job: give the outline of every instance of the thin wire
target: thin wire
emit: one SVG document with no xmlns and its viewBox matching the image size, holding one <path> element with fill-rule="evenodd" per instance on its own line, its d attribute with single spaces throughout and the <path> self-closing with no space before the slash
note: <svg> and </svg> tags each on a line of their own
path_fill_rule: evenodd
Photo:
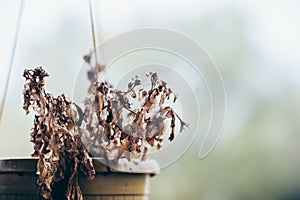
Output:
<svg viewBox="0 0 300 200">
<path fill-rule="evenodd" d="M 92 0 L 89 0 L 89 5 L 90 17 L 91 25 L 92 35 L 93 41 L 93 45 L 95 60 L 96 64 L 95 65 L 96 72 L 95 76 L 96 74 L 96 78 L 98 81 L 99 66 L 97 54 L 96 47 L 96 43 L 95 30 L 94 26 L 93 13 L 92 4 Z"/>
<path fill-rule="evenodd" d="M 21 0 L 21 4 L 20 5 L 18 14 L 17 21 L 14 38 L 13 43 L 13 45 L 10 59 L 9 66 L 9 70 L 7 76 L 4 93 L 2 99 L 1 98 L 0 111 L 0 121 L 1 123 L 4 107 L 7 95 L 9 84 L 12 68 L 15 55 L 16 48 L 19 34 L 20 30 L 20 26 L 23 12 L 24 8 L 24 4 L 25 0 Z"/>
</svg>

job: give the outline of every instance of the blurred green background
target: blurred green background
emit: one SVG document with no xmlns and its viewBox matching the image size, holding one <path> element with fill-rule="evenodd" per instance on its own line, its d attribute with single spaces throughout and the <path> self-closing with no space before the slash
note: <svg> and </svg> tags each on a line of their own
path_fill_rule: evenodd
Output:
<svg viewBox="0 0 300 200">
<path fill-rule="evenodd" d="M 202 136 L 197 138 L 183 156 L 170 166 L 162 169 L 161 174 L 153 178 L 151 183 L 152 189 L 151 200 L 196 199 L 213 200 L 268 199 L 300 199 L 300 160 L 299 156 L 300 144 L 300 54 L 300 0 L 274 1 L 211 0 L 199 1 L 145 1 L 94 1 L 94 9 L 98 44 L 116 34 L 137 28 L 150 27 L 166 28 L 180 32 L 192 38 L 206 49 L 220 70 L 225 84 L 227 96 L 227 116 L 222 137 L 212 154 L 203 160 L 197 159 Z M 72 97 L 73 88 L 82 63 L 82 56 L 90 51 L 92 44 L 89 16 L 88 1 L 50 1 L 26 0 L 19 39 L 3 117 L 0 126 L 0 157 L 28 157 L 32 151 L 32 146 L 29 141 L 29 132 L 32 125 L 32 115 L 26 117 L 22 107 L 22 91 L 24 80 L 21 74 L 25 68 L 43 65 L 52 76 L 47 81 L 47 90 L 56 95 L 63 93 Z M 2 98 L 9 60 L 20 1 L 8 1 L 0 0 L 0 94 Z"/>
</svg>

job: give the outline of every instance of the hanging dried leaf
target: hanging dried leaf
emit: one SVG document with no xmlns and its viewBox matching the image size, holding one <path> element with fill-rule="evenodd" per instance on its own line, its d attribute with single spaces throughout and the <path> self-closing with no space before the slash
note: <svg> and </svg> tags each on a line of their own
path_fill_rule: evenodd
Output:
<svg viewBox="0 0 300 200">
<path fill-rule="evenodd" d="M 53 188 L 55 184 L 63 180 L 67 180 L 68 184 L 66 198 L 72 200 L 83 199 L 81 191 L 78 185 L 78 172 L 82 173 L 92 179 L 95 173 L 91 160 L 88 155 L 87 150 L 81 141 L 80 134 L 74 117 L 74 113 L 78 114 L 76 108 L 71 101 L 66 98 L 64 94 L 61 95 L 55 98 L 50 94 L 45 92 L 44 85 L 44 78 L 49 75 L 40 67 L 31 70 L 25 70 L 23 75 L 26 79 L 23 92 L 24 98 L 24 103 L 23 107 L 27 114 L 29 111 L 29 107 L 32 107 L 35 115 L 34 121 L 34 125 L 31 132 L 31 141 L 34 145 L 33 157 L 38 157 L 39 159 L 37 166 L 37 173 L 39 176 L 37 182 L 40 187 L 41 196 L 46 199 L 53 199 L 52 194 Z"/>
</svg>

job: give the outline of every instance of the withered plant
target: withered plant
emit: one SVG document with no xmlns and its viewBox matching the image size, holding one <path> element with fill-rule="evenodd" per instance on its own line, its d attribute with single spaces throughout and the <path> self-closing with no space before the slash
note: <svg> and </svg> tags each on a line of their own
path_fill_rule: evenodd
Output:
<svg viewBox="0 0 300 200">
<path fill-rule="evenodd" d="M 42 196 L 46 199 L 52 199 L 52 191 L 55 184 L 63 180 L 68 182 L 65 198 L 72 200 L 83 199 L 78 182 L 79 172 L 92 179 L 95 173 L 90 156 L 98 157 L 110 166 L 116 166 L 120 158 L 146 160 L 149 147 L 156 146 L 157 149 L 161 149 L 165 132 L 170 126 L 169 141 L 173 140 L 175 136 L 175 126 L 177 119 L 180 124 L 180 133 L 187 125 L 166 101 L 176 103 L 177 96 L 154 71 L 146 74 L 151 85 L 147 90 L 137 75 L 129 82 L 127 91 L 119 90 L 107 82 L 97 80 L 98 72 L 105 67 L 97 64 L 87 73 L 91 84 L 88 97 L 84 101 L 83 109 L 68 99 L 63 94 L 55 98 L 49 93 L 45 92 L 44 83 L 44 78 L 50 76 L 40 67 L 24 71 L 23 75 L 26 80 L 23 91 L 24 99 L 23 109 L 29 114 L 29 106 L 33 109 L 35 115 L 34 120 L 34 126 L 31 132 L 31 141 L 34 145 L 34 152 L 31 156 L 40 158 L 37 165 L 38 181 Z M 89 55 L 83 57 L 87 63 L 91 65 Z"/>
</svg>

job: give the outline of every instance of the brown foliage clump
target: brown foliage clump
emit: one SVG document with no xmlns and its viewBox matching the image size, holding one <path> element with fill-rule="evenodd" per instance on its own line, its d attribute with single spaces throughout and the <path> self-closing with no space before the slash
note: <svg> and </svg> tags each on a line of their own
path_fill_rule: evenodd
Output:
<svg viewBox="0 0 300 200">
<path fill-rule="evenodd" d="M 108 82 L 95 82 L 91 88 L 89 97 L 84 102 L 85 108 L 81 125 L 82 139 L 89 152 L 95 156 L 104 158 L 108 164 L 113 165 L 121 158 L 128 158 L 126 159 L 137 158 L 143 160 L 147 158 L 148 147 L 156 146 L 158 150 L 162 147 L 163 137 L 167 128 L 167 121 L 170 120 L 170 124 L 171 132 L 168 139 L 171 141 L 175 138 L 175 125 L 176 117 L 181 123 L 180 131 L 188 126 L 170 106 L 165 105 L 165 101 L 170 99 L 172 94 L 174 104 L 178 96 L 168 87 L 166 83 L 159 78 L 157 73 L 149 73 L 145 75 L 149 78 L 151 85 L 149 89 L 144 88 L 141 80 L 136 75 L 128 84 L 128 88 L 125 92 L 112 87 Z M 135 101 L 135 106 L 133 106 L 133 101 Z"/>
<path fill-rule="evenodd" d="M 91 160 L 88 156 L 88 153 L 79 136 L 79 133 L 75 118 L 77 113 L 76 109 L 71 101 L 66 98 L 64 94 L 61 95 L 56 98 L 50 94 L 45 92 L 44 85 L 44 78 L 49 75 L 40 67 L 33 70 L 25 70 L 23 76 L 25 77 L 26 81 L 23 92 L 24 98 L 24 103 L 23 108 L 28 115 L 30 106 L 33 110 L 35 115 L 34 120 L 34 126 L 30 134 L 32 143 L 34 144 L 34 152 L 31 157 L 38 157 L 37 172 L 39 176 L 37 182 L 40 187 L 41 195 L 46 199 L 53 199 L 51 194 L 54 184 L 64 180 L 68 180 L 68 187 L 65 195 L 67 199 L 83 199 L 81 191 L 78 182 L 78 172 L 82 173 L 92 179 L 95 173 Z"/>
</svg>

